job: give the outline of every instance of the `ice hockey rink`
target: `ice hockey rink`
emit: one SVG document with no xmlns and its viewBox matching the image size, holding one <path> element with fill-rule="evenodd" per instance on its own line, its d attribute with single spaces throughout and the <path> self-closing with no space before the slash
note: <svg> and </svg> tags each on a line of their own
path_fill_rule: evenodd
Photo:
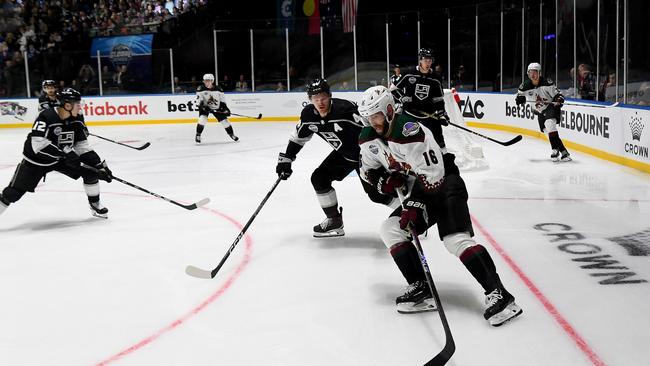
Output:
<svg viewBox="0 0 650 366">
<path fill-rule="evenodd" d="M 200 147 L 193 142 L 195 124 L 90 127 L 93 133 L 127 143 L 153 145 L 141 152 L 90 137 L 92 145 L 110 165 L 114 175 L 171 198 L 191 203 L 208 196 L 212 201 L 204 207 L 190 212 L 120 183 L 102 184 L 102 201 L 110 210 L 108 220 L 91 217 L 81 182 L 51 172 L 33 195 L 29 194 L 0 215 L 0 365 L 422 365 L 440 351 L 446 339 L 437 313 L 402 315 L 395 311 L 394 298 L 402 293 L 405 283 L 378 234 L 378 227 L 391 211 L 368 200 L 355 175 L 335 184 L 344 217 L 346 234 L 343 238 L 313 239 L 311 229 L 324 218 L 310 183 L 309 175 L 331 149 L 315 136 L 298 156 L 291 179 L 281 182 L 216 278 L 207 280 L 190 277 L 183 272 L 187 265 L 214 268 L 277 178 L 275 168 L 278 152 L 283 151 L 294 123 L 233 123 L 239 142 L 232 142 L 217 123 L 208 124 Z M 526 137 L 509 148 L 481 140 L 491 169 L 463 174 L 467 183 L 476 239 L 492 253 L 503 281 L 524 311 L 522 316 L 500 328 L 490 327 L 482 317 L 484 294 L 457 258 L 448 253 L 432 229 L 422 242 L 458 348 L 448 365 L 624 365 L 647 365 L 650 358 L 650 317 L 647 311 L 650 289 L 650 175 L 573 151 L 574 162 L 554 163 L 549 160 L 548 142 Z M 28 129 L 4 129 L 0 131 L 0 185 L 7 185 L 18 162 Z M 489 130 L 478 130 L 495 138 L 510 139 L 512 134 Z"/>
</svg>

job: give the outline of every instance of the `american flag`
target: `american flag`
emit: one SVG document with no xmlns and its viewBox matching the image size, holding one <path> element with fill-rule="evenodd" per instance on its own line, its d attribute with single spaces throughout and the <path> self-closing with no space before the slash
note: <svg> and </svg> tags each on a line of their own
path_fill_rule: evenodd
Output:
<svg viewBox="0 0 650 366">
<path fill-rule="evenodd" d="M 356 23 L 356 16 L 357 12 L 358 0 L 342 0 L 342 8 L 343 28 L 344 32 L 353 32 L 353 27 Z"/>
</svg>

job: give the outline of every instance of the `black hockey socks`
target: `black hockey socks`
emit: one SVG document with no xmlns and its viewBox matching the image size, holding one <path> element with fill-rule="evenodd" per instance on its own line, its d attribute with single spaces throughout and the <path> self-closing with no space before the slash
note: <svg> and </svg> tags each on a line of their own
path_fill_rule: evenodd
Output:
<svg viewBox="0 0 650 366">
<path fill-rule="evenodd" d="M 201 124 L 197 124 L 196 130 L 196 134 L 199 135 L 201 135 L 205 127 L 205 126 Z"/>
<path fill-rule="evenodd" d="M 227 134 L 231 136 L 235 134 L 234 133 L 232 126 L 227 126 L 229 127 L 225 127 L 225 132 L 226 130 Z"/>
<path fill-rule="evenodd" d="M 411 284 L 419 280 L 425 280 L 425 275 L 416 248 L 411 242 L 403 242 L 391 246 L 390 253 L 399 269 L 409 284 Z"/>
<path fill-rule="evenodd" d="M 472 275 L 479 283 L 487 293 L 497 288 L 501 288 L 503 287 L 496 271 L 495 265 L 488 251 L 481 245 L 475 245 L 462 252 L 459 258 Z"/>
<path fill-rule="evenodd" d="M 560 138 L 559 139 L 559 135 L 558 131 L 551 131 L 553 132 L 549 132 L 548 136 L 550 144 L 552 149 L 560 151 L 565 151 L 566 149 L 563 144 Z"/>
<path fill-rule="evenodd" d="M 338 209 L 338 205 L 335 206 L 325 207 L 322 208 L 324 212 L 328 218 L 332 218 L 340 215 L 340 213 Z"/>
</svg>

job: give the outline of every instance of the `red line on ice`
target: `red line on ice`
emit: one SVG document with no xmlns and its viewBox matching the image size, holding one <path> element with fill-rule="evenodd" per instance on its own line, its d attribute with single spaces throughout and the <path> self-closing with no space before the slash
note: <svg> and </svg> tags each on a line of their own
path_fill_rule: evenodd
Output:
<svg viewBox="0 0 650 366">
<path fill-rule="evenodd" d="M 147 337 L 98 363 L 97 366 L 107 365 L 132 353 L 148 345 L 162 336 L 178 327 L 203 310 L 226 292 L 250 261 L 253 241 L 248 234 L 244 236 L 245 244 L 245 250 L 244 257 L 235 270 L 221 286 L 217 291 L 212 294 L 198 305 L 177 319 Z M 218 211 L 208 208 L 203 207 L 201 208 L 219 216 L 220 216 L 239 228 L 241 230 L 244 226 L 234 219 Z"/>
<path fill-rule="evenodd" d="M 559 324 L 562 328 L 594 365 L 601 366 L 605 366 L 605 364 L 596 353 L 561 314 L 542 292 L 538 288 L 505 251 L 477 220 L 473 215 L 472 222 L 478 228 L 481 233 L 505 261 L 543 305 L 544 307 Z"/>
</svg>

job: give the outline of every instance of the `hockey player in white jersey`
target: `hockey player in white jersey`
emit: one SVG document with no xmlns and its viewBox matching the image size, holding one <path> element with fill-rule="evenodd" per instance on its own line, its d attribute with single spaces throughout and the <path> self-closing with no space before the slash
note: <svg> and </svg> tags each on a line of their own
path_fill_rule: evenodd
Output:
<svg viewBox="0 0 650 366">
<path fill-rule="evenodd" d="M 401 190 L 406 196 L 401 207 L 397 208 L 381 226 L 380 231 L 381 238 L 409 285 L 405 294 L 396 298 L 397 309 L 400 314 L 436 310 L 417 251 L 408 230 L 410 226 L 419 234 L 436 224 L 440 238 L 449 252 L 456 256 L 484 289 L 486 297 L 485 319 L 493 326 L 499 326 L 523 312 L 515 302 L 514 297 L 504 288 L 489 252 L 473 239 L 473 229 L 467 204 L 468 195 L 465 184 L 455 164 L 453 154 L 443 154 L 431 131 L 421 126 L 414 117 L 396 112 L 394 98 L 385 86 L 375 86 L 364 92 L 358 111 L 367 121 L 360 134 L 359 141 L 361 149 L 361 177 L 376 187 L 379 192 L 396 196 L 396 190 Z"/>
<path fill-rule="evenodd" d="M 552 80 L 541 75 L 541 65 L 538 63 L 530 63 L 527 68 L 528 80 L 526 80 L 519 86 L 515 102 L 519 105 L 523 105 L 528 102 L 532 103 L 534 113 L 538 115 L 538 119 L 540 131 L 547 134 L 552 149 L 551 158 L 554 162 L 561 161 L 565 162 L 572 160 L 560 137 L 557 129 L 557 125 L 560 121 L 561 117 L 561 108 L 564 102 L 564 97 Z"/>
<path fill-rule="evenodd" d="M 203 77 L 203 84 L 198 87 L 196 92 L 197 96 L 199 111 L 199 116 L 196 129 L 195 143 L 201 143 L 201 135 L 207 123 L 209 114 L 213 114 L 216 119 L 221 123 L 232 140 L 236 141 L 240 140 L 234 133 L 232 126 L 228 120 L 231 113 L 226 104 L 226 99 L 222 89 L 216 85 L 214 75 L 206 73 Z"/>
</svg>

